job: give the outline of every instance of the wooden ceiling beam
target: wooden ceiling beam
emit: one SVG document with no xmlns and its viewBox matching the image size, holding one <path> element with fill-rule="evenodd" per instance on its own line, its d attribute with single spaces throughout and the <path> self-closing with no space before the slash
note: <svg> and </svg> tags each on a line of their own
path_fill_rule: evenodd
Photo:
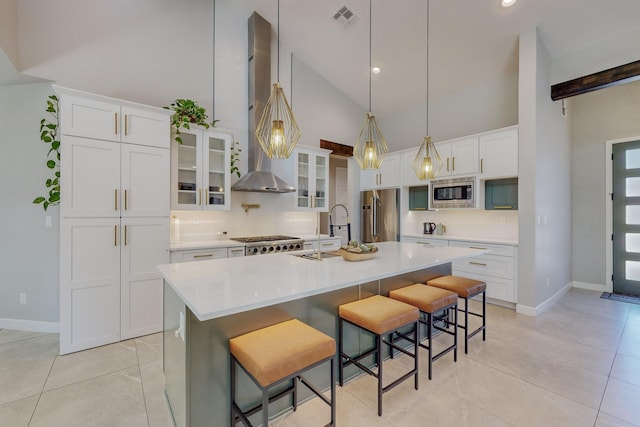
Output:
<svg viewBox="0 0 640 427">
<path fill-rule="evenodd" d="M 597 90 L 630 82 L 640 79 L 640 60 L 592 74 L 565 82 L 556 84 L 551 86 L 551 99 L 554 101 L 590 92 Z"/>
<path fill-rule="evenodd" d="M 348 157 L 353 157 L 353 147 L 351 146 L 341 144 L 321 139 L 320 142 L 320 147 L 326 149 L 332 150 L 331 154 L 343 156 Z"/>
</svg>

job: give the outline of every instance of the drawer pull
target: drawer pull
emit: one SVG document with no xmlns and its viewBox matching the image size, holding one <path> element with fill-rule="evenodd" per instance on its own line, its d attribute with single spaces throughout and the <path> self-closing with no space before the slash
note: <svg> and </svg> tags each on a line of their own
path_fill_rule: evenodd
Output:
<svg viewBox="0 0 640 427">
<path fill-rule="evenodd" d="M 469 248 L 473 249 L 486 250 L 488 249 L 486 247 L 482 247 L 470 246 Z"/>
<path fill-rule="evenodd" d="M 425 246 L 431 246 L 432 244 L 428 242 L 422 242 L 419 241 L 415 243 L 421 244 Z"/>
<path fill-rule="evenodd" d="M 487 264 L 485 263 L 481 263 L 477 262 L 469 261 L 469 264 L 481 266 L 485 266 L 486 268 Z"/>
<path fill-rule="evenodd" d="M 322 246 L 326 247 L 331 246 L 333 246 L 333 243 L 322 243 Z"/>
<path fill-rule="evenodd" d="M 244 249 L 232 249 L 231 252 L 234 253 L 239 253 L 244 252 Z"/>
<path fill-rule="evenodd" d="M 193 258 L 206 258 L 213 257 L 213 254 L 203 254 L 199 255 L 194 255 Z"/>
<path fill-rule="evenodd" d="M 513 209 L 513 206 L 511 205 L 498 205 L 493 207 L 495 208 L 493 209 Z"/>
</svg>

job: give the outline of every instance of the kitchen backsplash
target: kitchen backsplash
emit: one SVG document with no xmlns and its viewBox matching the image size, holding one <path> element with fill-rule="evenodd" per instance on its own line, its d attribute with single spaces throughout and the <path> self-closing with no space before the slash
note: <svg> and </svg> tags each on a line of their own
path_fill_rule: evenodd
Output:
<svg viewBox="0 0 640 427">
<path fill-rule="evenodd" d="M 317 214 L 312 212 L 283 211 L 283 204 L 293 203 L 286 194 L 270 194 L 231 192 L 232 209 L 228 211 L 171 211 L 171 242 L 194 242 L 226 239 L 232 237 L 280 234 L 296 236 L 316 234 Z M 250 209 L 246 213 L 241 204 L 259 204 L 260 208 Z M 221 235 L 225 231 L 227 236 Z"/>
<path fill-rule="evenodd" d="M 446 235 L 466 237 L 480 237 L 513 240 L 518 240 L 518 211 L 496 211 L 474 210 L 445 210 L 441 211 L 410 211 L 404 216 L 402 235 L 416 235 L 423 234 L 423 222 L 443 223 L 446 227 Z"/>
</svg>

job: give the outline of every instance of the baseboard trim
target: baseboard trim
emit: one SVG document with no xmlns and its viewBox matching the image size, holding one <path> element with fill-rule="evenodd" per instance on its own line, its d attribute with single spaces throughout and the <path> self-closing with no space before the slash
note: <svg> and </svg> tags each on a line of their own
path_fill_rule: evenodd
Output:
<svg viewBox="0 0 640 427">
<path fill-rule="evenodd" d="M 567 292 L 572 288 L 573 282 L 569 282 L 548 299 L 535 307 L 527 306 L 520 304 L 516 304 L 516 312 L 522 314 L 532 316 L 537 316 L 541 314 L 554 304 Z"/>
<path fill-rule="evenodd" d="M 591 283 L 587 282 L 573 281 L 572 283 L 572 287 L 582 289 L 595 291 L 602 292 L 611 292 L 609 291 L 608 291 L 606 285 L 600 284 Z"/>
<path fill-rule="evenodd" d="M 47 333 L 59 333 L 59 323 L 57 322 L 36 321 L 30 320 L 18 319 L 0 318 L 0 329 L 9 329 L 25 331 Z"/>
</svg>

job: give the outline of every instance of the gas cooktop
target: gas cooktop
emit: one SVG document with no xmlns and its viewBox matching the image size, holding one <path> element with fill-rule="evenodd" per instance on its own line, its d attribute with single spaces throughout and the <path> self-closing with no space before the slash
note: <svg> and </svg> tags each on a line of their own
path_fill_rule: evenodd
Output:
<svg viewBox="0 0 640 427">
<path fill-rule="evenodd" d="M 286 236 L 282 235 L 272 235 L 269 236 L 233 237 L 229 240 L 240 241 L 238 242 L 249 243 L 271 242 L 275 241 L 296 240 L 301 240 L 297 237 Z"/>
</svg>

